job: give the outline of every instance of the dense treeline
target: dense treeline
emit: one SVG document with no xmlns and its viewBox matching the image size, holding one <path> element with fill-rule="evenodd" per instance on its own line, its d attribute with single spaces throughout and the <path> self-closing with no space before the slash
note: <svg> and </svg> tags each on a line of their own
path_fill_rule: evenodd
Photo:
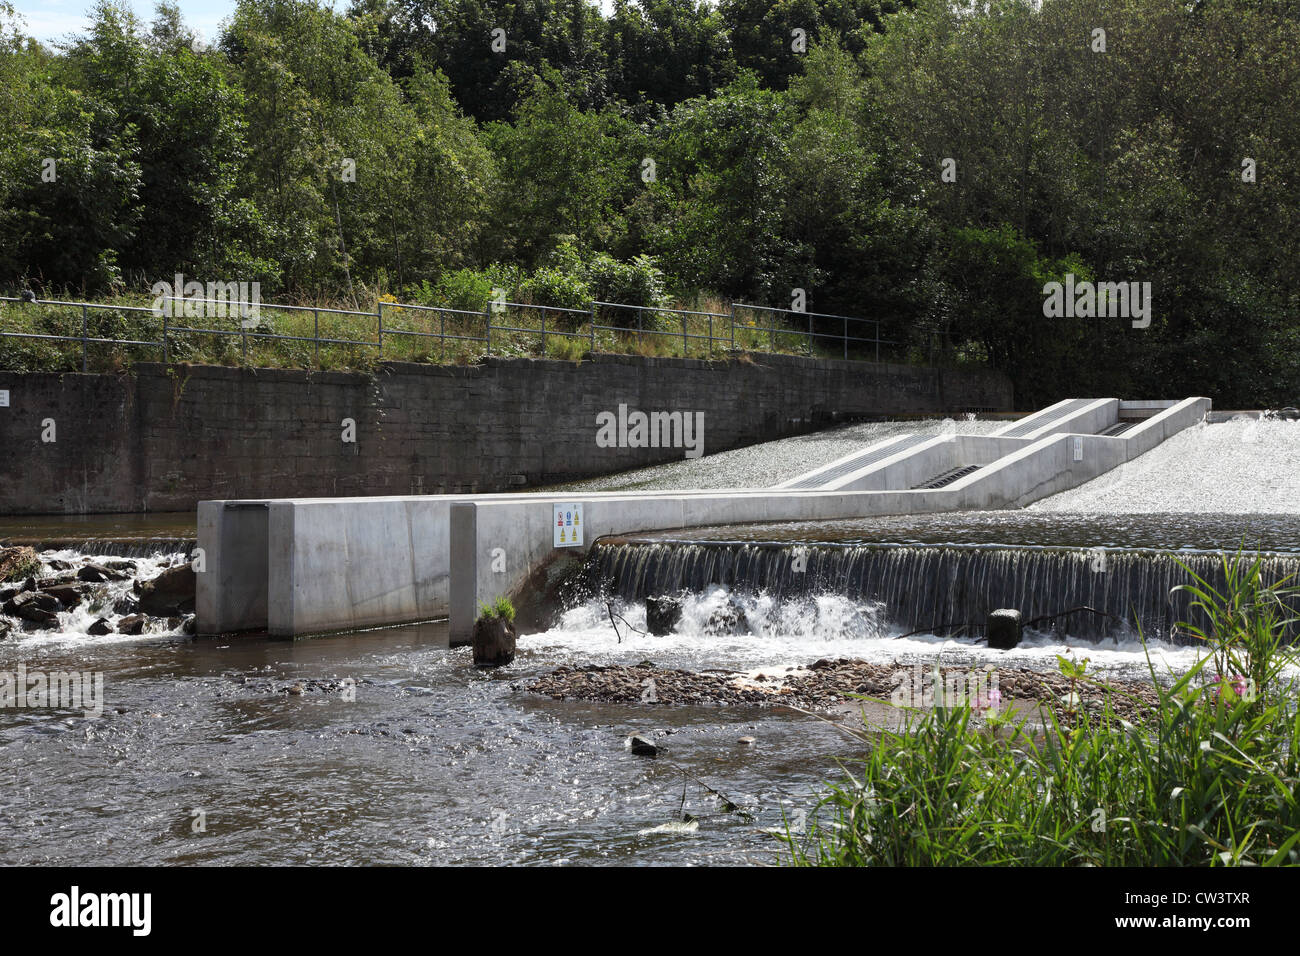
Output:
<svg viewBox="0 0 1300 956">
<path fill-rule="evenodd" d="M 985 4 L 859 0 L 617 0 L 608 19 L 586 0 L 357 0 L 345 15 L 308 0 L 242 0 L 220 35 L 203 44 L 165 2 L 148 25 L 110 0 L 96 6 L 85 32 L 52 50 L 25 37 L 11 10 L 0 0 L 0 286 L 95 295 L 141 290 L 177 272 L 203 279 L 260 281 L 264 300 L 325 297 L 364 302 L 380 295 L 477 308 L 493 285 L 546 304 L 722 297 L 789 305 L 793 289 L 807 290 L 808 308 L 881 318 L 887 335 L 905 341 L 939 328 L 949 357 L 989 361 L 1013 375 L 1022 406 L 1074 393 L 1141 395 L 1209 394 L 1222 404 L 1296 403 L 1300 349 L 1300 4 L 1270 0 L 998 0 Z M 1082 281 L 1151 282 L 1151 326 L 1135 329 L 1127 318 L 1044 317 L 1044 284 L 1071 275 Z"/>
</svg>

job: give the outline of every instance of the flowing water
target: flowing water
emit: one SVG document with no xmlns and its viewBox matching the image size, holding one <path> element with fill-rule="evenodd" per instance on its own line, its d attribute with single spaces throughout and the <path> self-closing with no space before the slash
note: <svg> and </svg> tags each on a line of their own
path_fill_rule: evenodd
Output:
<svg viewBox="0 0 1300 956">
<path fill-rule="evenodd" d="M 855 657 L 907 667 L 919 660 L 1055 668 L 1057 654 L 1088 656 L 1094 669 L 1127 677 L 1146 672 L 1148 653 L 1160 673 L 1186 668 L 1199 650 L 1168 641 L 1169 589 L 1178 578 L 1167 549 L 1208 574 L 1221 547 L 1266 551 L 1270 574 L 1290 572 L 1300 560 L 1300 510 L 1259 492 L 1252 507 L 1172 507 L 1206 495 L 1176 478 L 1163 446 L 1100 497 L 1088 486 L 1023 512 L 863 519 L 851 522 L 716 528 L 607 540 L 591 551 L 582 590 L 551 629 L 522 637 L 517 661 L 501 673 L 478 673 L 466 648 L 448 649 L 444 623 L 290 641 L 254 636 L 196 640 L 165 631 L 133 637 L 87 635 L 87 617 L 68 611 L 55 632 L 17 631 L 0 643 L 0 671 L 94 671 L 105 680 L 102 716 L 48 707 L 0 710 L 0 864 L 277 863 L 736 863 L 773 861 L 779 847 L 768 830 L 812 807 L 821 784 L 858 756 L 853 744 L 828 725 L 801 715 L 743 708 L 622 706 L 551 700 L 523 693 L 520 685 L 561 665 L 655 663 L 694 669 L 783 669 L 826 657 Z M 184 556 L 193 516 L 85 521 L 5 520 L 0 537 L 44 542 L 47 562 L 93 554 L 131 557 L 143 578 Z M 1289 482 L 1290 431 L 1264 436 L 1271 455 L 1241 450 L 1250 422 L 1200 428 L 1187 445 L 1200 461 L 1236 481 L 1246 455 L 1257 492 Z M 1042 624 L 1014 651 L 992 653 L 973 641 L 976 631 L 924 626 L 968 622 L 996 604 L 1049 614 L 1078 602 L 1136 617 L 1154 638 L 1144 649 L 1132 628 L 1082 613 Z M 816 465 L 806 445 L 784 444 L 761 473 L 726 463 L 734 483 L 770 484 Z M 645 635 L 644 597 L 664 590 L 684 592 L 683 623 L 662 638 Z M 654 760 L 630 755 L 622 742 L 632 731 L 651 735 L 667 752 Z M 755 813 L 753 821 L 728 812 L 693 777 Z M 686 463 L 628 481 L 687 481 Z M 684 801 L 698 829 L 665 828 L 678 819 Z M 1143 507 L 1088 508 L 1096 501 L 1145 503 Z M 716 626 L 739 608 L 743 628 Z M 636 629 L 611 627 L 610 610 Z M 825 448 L 822 462 L 850 449 Z"/>
</svg>

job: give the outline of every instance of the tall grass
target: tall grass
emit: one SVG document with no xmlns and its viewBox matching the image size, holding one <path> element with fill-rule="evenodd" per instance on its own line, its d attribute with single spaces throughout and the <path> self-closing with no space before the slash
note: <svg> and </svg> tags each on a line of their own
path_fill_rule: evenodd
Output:
<svg viewBox="0 0 1300 956">
<path fill-rule="evenodd" d="M 246 328 L 234 314 L 217 318 L 174 318 L 168 324 L 168 359 L 179 362 L 267 367 L 369 370 L 382 360 L 461 365 L 476 362 L 488 355 L 488 316 L 479 312 L 404 306 L 386 294 L 383 313 L 382 355 L 378 346 L 380 331 L 377 315 L 332 313 L 324 302 L 298 303 L 316 312 L 284 309 L 269 303 L 260 304 L 261 321 Z M 801 329 L 785 328 L 788 322 L 769 313 L 739 313 L 733 331 L 728 310 L 713 299 L 694 309 L 682 304 L 610 317 L 617 309 L 603 308 L 593 336 L 589 313 L 514 304 L 491 315 L 491 354 L 499 356 L 553 356 L 576 360 L 593 349 L 601 353 L 722 359 L 734 350 L 839 357 L 843 346 L 832 339 L 809 340 Z M 68 336 L 71 341 L 0 336 L 0 369 L 16 371 L 79 371 L 83 364 L 83 314 L 79 306 L 0 302 L 0 332 Z M 162 362 L 164 354 L 161 343 L 164 322 L 147 310 L 153 300 L 143 295 L 125 295 L 85 313 L 85 335 L 113 341 L 89 343 L 84 360 L 89 371 L 120 371 L 138 362 Z M 381 299 L 360 301 L 359 311 L 374 310 Z M 354 303 L 332 303 L 341 309 L 359 310 Z M 186 331 L 201 328 L 218 332 Z"/>
<path fill-rule="evenodd" d="M 1122 690 L 1093 680 L 1108 692 L 1101 712 L 1078 712 L 1071 703 L 1048 707 L 1043 727 L 1003 714 L 977 721 L 965 706 L 910 713 L 901 730 L 860 733 L 868 752 L 861 771 L 832 786 L 816 808 L 805 833 L 786 832 L 787 861 L 797 865 L 1300 865 L 1300 715 L 1284 668 L 1294 662 L 1295 619 L 1284 610 L 1296 591 L 1287 580 L 1266 585 L 1260 578 L 1261 561 L 1238 554 L 1225 560 L 1227 586 L 1218 591 L 1193 574 L 1189 589 L 1200 624 L 1184 625 L 1206 643 L 1207 654 L 1187 672 L 1158 690 L 1160 703 L 1136 724 L 1117 717 L 1111 703 Z"/>
</svg>

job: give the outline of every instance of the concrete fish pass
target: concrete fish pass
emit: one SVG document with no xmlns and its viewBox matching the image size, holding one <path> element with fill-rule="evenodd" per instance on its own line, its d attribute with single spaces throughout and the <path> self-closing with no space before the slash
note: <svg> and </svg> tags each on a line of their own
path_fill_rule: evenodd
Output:
<svg viewBox="0 0 1300 956">
<path fill-rule="evenodd" d="M 726 524 L 842 519 L 874 515 L 1012 509 L 1081 485 L 1151 450 L 1171 436 L 1208 418 L 1211 400 L 1197 397 L 1177 401 L 1065 400 L 983 436 L 903 434 L 865 447 L 771 489 L 730 490 L 269 499 L 199 502 L 198 545 L 203 549 L 205 571 L 197 575 L 198 633 L 208 635 L 247 630 L 293 636 L 415 622 L 449 616 L 452 643 L 468 642 L 479 604 L 515 592 L 562 549 L 582 554 L 601 536 Z"/>
</svg>

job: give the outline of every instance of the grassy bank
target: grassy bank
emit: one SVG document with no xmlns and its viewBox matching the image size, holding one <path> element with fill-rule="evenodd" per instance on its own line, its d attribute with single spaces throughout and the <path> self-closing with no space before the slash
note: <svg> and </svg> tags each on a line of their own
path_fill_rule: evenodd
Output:
<svg viewBox="0 0 1300 956">
<path fill-rule="evenodd" d="M 469 365 L 487 356 L 546 357 L 576 361 L 589 352 L 722 359 L 730 350 L 844 358 L 843 343 L 829 338 L 810 339 L 805 332 L 786 328 L 779 318 L 765 312 L 737 310 L 734 335 L 727 305 L 710 298 L 644 312 L 607 306 L 597 311 L 594 337 L 590 313 L 515 304 L 491 315 L 491 332 L 485 312 L 424 307 L 383 299 L 382 337 L 376 300 L 356 306 L 341 303 L 261 304 L 255 319 L 242 320 L 237 314 L 197 317 L 155 315 L 149 297 L 121 297 L 84 310 L 79 306 L 0 302 L 0 332 L 65 337 L 72 339 L 0 337 L 0 369 L 15 371 L 81 371 L 83 363 L 82 333 L 93 340 L 84 348 L 87 371 L 120 371 L 139 361 L 164 361 L 164 324 L 169 361 L 261 367 L 367 370 L 384 360 Z M 851 357 L 874 359 L 875 349 L 854 344 Z M 921 350 L 912 356 L 903 351 L 881 356 L 896 360 L 924 360 Z"/>
<path fill-rule="evenodd" d="M 1112 702 L 1124 692 L 1092 679 L 1077 665 L 1061 661 L 1068 677 L 1103 690 L 1109 703 L 1096 713 L 1078 707 L 1073 694 L 1055 703 L 1042 729 L 1003 715 L 976 717 L 966 705 L 913 713 L 900 731 L 860 732 L 867 758 L 829 789 L 802 832 L 787 831 L 788 862 L 798 865 L 1300 865 L 1300 725 L 1295 684 L 1285 671 L 1295 663 L 1295 621 L 1286 611 L 1285 599 L 1296 593 L 1289 581 L 1262 582 L 1259 560 L 1225 559 L 1228 586 L 1216 591 L 1198 577 L 1190 586 L 1199 623 L 1186 628 L 1207 645 L 1201 662 L 1166 688 L 1157 683 L 1158 703 L 1133 722 L 1117 717 Z"/>
</svg>

